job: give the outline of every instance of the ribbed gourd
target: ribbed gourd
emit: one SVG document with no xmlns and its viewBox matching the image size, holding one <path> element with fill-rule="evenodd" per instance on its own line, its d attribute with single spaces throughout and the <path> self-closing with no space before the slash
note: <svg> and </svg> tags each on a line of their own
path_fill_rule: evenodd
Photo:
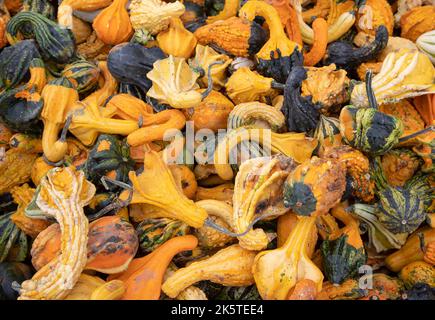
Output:
<svg viewBox="0 0 435 320">
<path fill-rule="evenodd" d="M 391 52 L 384 60 L 380 72 L 374 76 L 372 86 L 376 99 L 379 104 L 392 103 L 406 98 L 433 93 L 435 92 L 435 86 L 432 81 L 435 76 L 435 69 L 428 56 L 419 52 L 404 48 L 400 49 L 396 52 Z M 358 107 L 364 107 L 368 105 L 368 99 L 364 84 L 358 84 L 353 89 L 351 95 L 351 103 Z"/>
<path fill-rule="evenodd" d="M 9 43 L 14 44 L 25 38 L 34 38 L 39 47 L 40 52 L 44 60 L 49 60 L 61 64 L 67 63 L 71 60 L 75 53 L 75 46 L 74 37 L 71 31 L 67 29 L 63 29 L 55 22 L 38 13 L 32 12 L 20 12 L 13 17 L 8 24 L 7 29 L 7 36 Z M 29 25 L 32 27 L 25 31 L 25 26 Z"/>
</svg>

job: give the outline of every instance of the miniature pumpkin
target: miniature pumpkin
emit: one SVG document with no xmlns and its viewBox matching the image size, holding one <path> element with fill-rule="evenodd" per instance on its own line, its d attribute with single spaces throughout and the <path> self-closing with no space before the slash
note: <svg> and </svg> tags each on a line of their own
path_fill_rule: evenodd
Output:
<svg viewBox="0 0 435 320">
<path fill-rule="evenodd" d="M 251 21 L 237 17 L 232 17 L 225 20 L 221 20 L 198 28 L 194 33 L 200 44 L 205 45 L 216 46 L 232 55 L 240 57 L 248 57 L 258 52 L 265 43 L 267 39 L 266 31 L 262 29 L 260 25 L 253 21 Z"/>
<path fill-rule="evenodd" d="M 169 26 L 167 30 L 160 32 L 157 36 L 157 41 L 160 47 L 166 54 L 171 55 L 175 57 L 188 58 L 192 55 L 197 43 L 195 36 L 189 31 L 185 29 L 182 22 L 180 18 L 171 18 Z"/>
<path fill-rule="evenodd" d="M 209 258 L 194 262 L 184 268 L 180 268 L 163 283 L 162 290 L 165 294 L 172 298 L 176 297 L 181 291 L 195 283 L 204 280 L 208 280 L 214 283 L 222 284 L 226 286 L 247 286 L 254 283 L 254 279 L 251 271 L 256 253 L 256 252 L 244 249 L 238 245 L 233 245 L 220 250 Z"/>
<path fill-rule="evenodd" d="M 101 39 L 105 44 L 116 45 L 129 40 L 133 34 L 133 30 L 126 7 L 128 0 L 114 0 L 113 3 L 99 13 L 94 20 L 92 26 L 100 40 Z"/>
<path fill-rule="evenodd" d="M 435 26 L 435 22 L 433 18 L 435 11 L 435 6 L 431 5 L 432 6 L 420 6 L 413 8 L 402 16 L 400 19 L 401 32 L 401 36 L 405 38 L 409 39 L 414 42 L 418 39 L 419 36 L 428 31 L 434 30 Z"/>
<path fill-rule="evenodd" d="M 129 264 L 135 255 L 139 245 L 138 238 L 132 225 L 117 216 L 107 216 L 93 221 L 89 226 L 89 233 L 87 255 L 86 270 L 94 270 L 108 274 L 113 274 L 121 272 L 127 269 Z"/>
<path fill-rule="evenodd" d="M 291 208 L 296 214 L 306 216 L 315 216 L 325 214 L 333 207 L 338 204 L 345 190 L 346 179 L 345 174 L 344 164 L 334 160 L 329 160 L 313 157 L 300 165 L 293 171 L 289 175 L 284 185 L 283 193 L 284 195 L 284 204 L 287 208 Z"/>
<path fill-rule="evenodd" d="M 176 1 L 172 3 L 168 3 L 158 0 L 140 1 L 142 0 L 133 0 L 130 5 L 130 20 L 132 25 L 135 30 L 147 30 L 152 35 L 156 35 L 161 31 L 167 29 L 171 18 L 175 18 L 179 17 L 184 13 L 185 9 L 182 2 Z"/>
</svg>

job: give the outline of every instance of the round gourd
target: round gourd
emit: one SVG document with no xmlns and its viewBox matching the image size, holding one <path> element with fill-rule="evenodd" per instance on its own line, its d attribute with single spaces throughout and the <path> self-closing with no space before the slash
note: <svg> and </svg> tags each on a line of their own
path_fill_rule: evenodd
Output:
<svg viewBox="0 0 435 320">
<path fill-rule="evenodd" d="M 409 289 L 418 283 L 425 283 L 431 287 L 435 287 L 435 267 L 423 261 L 416 261 L 407 265 L 400 271 L 399 276 L 404 282 L 406 287 Z"/>
</svg>

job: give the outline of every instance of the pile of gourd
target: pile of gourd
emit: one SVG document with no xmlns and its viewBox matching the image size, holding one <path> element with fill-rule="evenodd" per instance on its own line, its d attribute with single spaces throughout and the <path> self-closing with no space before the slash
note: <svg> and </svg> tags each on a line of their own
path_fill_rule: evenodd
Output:
<svg viewBox="0 0 435 320">
<path fill-rule="evenodd" d="M 0 299 L 155 299 L 291 300 L 380 299 L 435 299 L 435 122 L 435 7 L 432 1 L 386 0 L 193 0 L 165 2 L 160 0 L 0 0 Z"/>
</svg>

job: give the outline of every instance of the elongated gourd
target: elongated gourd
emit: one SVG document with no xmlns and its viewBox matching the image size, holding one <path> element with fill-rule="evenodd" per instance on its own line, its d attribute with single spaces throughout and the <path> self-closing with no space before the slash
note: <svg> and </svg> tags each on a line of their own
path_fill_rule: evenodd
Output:
<svg viewBox="0 0 435 320">
<path fill-rule="evenodd" d="M 317 293 L 322 290 L 323 274 L 308 257 L 308 252 L 314 249 L 317 238 L 317 232 L 314 217 L 299 217 L 299 221 L 291 232 L 289 237 L 282 247 L 272 250 L 262 251 L 256 256 L 252 270 L 259 293 L 264 300 L 285 300 L 290 290 L 295 286 L 298 281 L 305 279 L 309 279 L 316 283 Z"/>
<path fill-rule="evenodd" d="M 43 217 L 53 217 L 59 222 L 62 231 L 61 248 L 61 255 L 38 271 L 31 279 L 23 282 L 21 286 L 19 300 L 36 299 L 62 299 L 72 290 L 86 264 L 88 221 L 82 208 L 87 205 L 95 193 L 95 186 L 85 179 L 83 172 L 77 171 L 72 167 L 65 168 L 53 168 L 41 182 L 39 191 L 35 196 L 36 206 L 43 211 Z"/>
<path fill-rule="evenodd" d="M 194 262 L 188 266 L 178 270 L 163 283 L 162 289 L 165 294 L 172 298 L 177 297 L 183 290 L 199 281 L 206 280 L 226 286 L 247 286 L 253 284 L 254 280 L 251 271 L 256 253 L 255 251 L 251 251 L 244 249 L 238 245 L 233 245 L 226 248 L 222 249 L 212 256 L 206 259 Z"/>
</svg>

